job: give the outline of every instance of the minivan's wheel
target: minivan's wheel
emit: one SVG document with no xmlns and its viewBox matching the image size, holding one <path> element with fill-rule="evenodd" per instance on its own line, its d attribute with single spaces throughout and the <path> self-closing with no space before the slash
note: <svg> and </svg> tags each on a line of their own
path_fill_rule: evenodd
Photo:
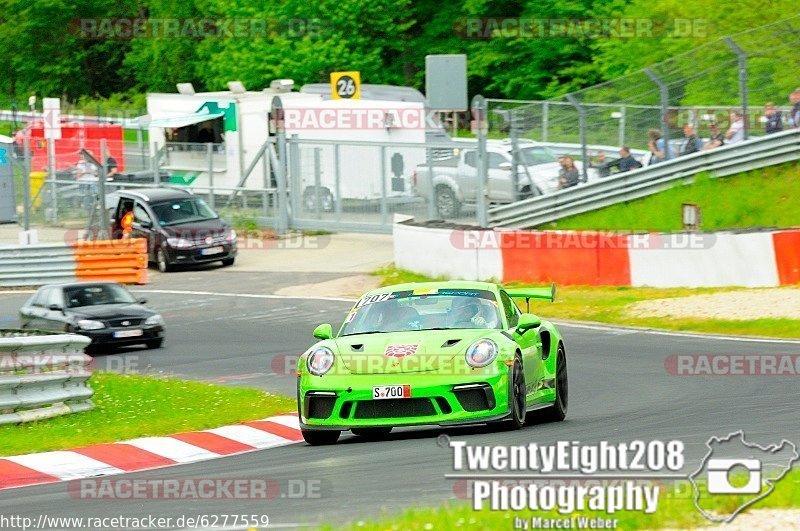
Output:
<svg viewBox="0 0 800 531">
<path fill-rule="evenodd" d="M 556 399 L 552 406 L 546 409 L 535 412 L 538 419 L 547 422 L 556 422 L 563 421 L 567 415 L 568 403 L 568 382 L 567 359 L 563 345 L 559 344 L 557 354 L 555 388 Z"/>
<path fill-rule="evenodd" d="M 439 215 L 443 218 L 450 218 L 457 217 L 460 209 L 460 205 L 452 189 L 445 185 L 438 185 L 435 190 L 435 204 Z"/>
<path fill-rule="evenodd" d="M 156 263 L 159 271 L 163 273 L 169 272 L 173 270 L 173 266 L 169 262 L 166 253 L 163 248 L 162 248 L 157 251 L 156 258 Z"/>
<path fill-rule="evenodd" d="M 303 429 L 301 432 L 304 439 L 308 444 L 313 446 L 324 445 L 331 445 L 336 443 L 340 435 L 340 431 L 330 430 L 307 430 Z"/>
<path fill-rule="evenodd" d="M 332 212 L 334 209 L 334 199 L 332 193 L 326 188 L 321 188 L 309 187 L 304 191 L 303 198 L 303 204 L 306 211 L 310 212 L 314 212 L 318 209 L 323 212 Z M 319 196 L 319 207 L 317 205 L 317 192 Z"/>
<path fill-rule="evenodd" d="M 354 428 L 350 430 L 354 435 L 358 436 L 364 440 L 378 440 L 382 439 L 388 435 L 392 431 L 392 427 L 378 427 L 374 428 Z"/>
<path fill-rule="evenodd" d="M 229 258 L 221 261 L 222 265 L 227 267 L 233 265 L 235 261 L 235 258 Z"/>
<path fill-rule="evenodd" d="M 511 389 L 509 398 L 510 402 L 510 418 L 503 423 L 506 429 L 519 429 L 525 424 L 526 416 L 526 390 L 525 377 L 521 359 L 518 354 L 515 358 L 510 377 L 510 385 Z"/>
</svg>

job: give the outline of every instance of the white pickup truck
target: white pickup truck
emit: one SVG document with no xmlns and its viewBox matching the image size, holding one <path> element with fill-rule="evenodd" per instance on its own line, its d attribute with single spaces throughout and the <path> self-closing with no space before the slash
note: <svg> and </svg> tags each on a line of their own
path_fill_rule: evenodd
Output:
<svg viewBox="0 0 800 531">
<path fill-rule="evenodd" d="M 517 174 L 517 193 L 514 192 L 512 145 L 510 141 L 489 140 L 487 144 L 488 165 L 487 198 L 488 203 L 502 204 L 529 197 L 550 193 L 558 189 L 559 169 L 558 158 L 549 148 L 530 141 L 519 141 L 519 164 Z M 412 183 L 418 195 L 428 200 L 433 200 L 440 216 L 444 218 L 458 217 L 462 206 L 476 204 L 478 183 L 477 172 L 477 153 L 475 147 L 471 146 L 462 148 L 455 148 L 453 157 L 417 166 L 412 176 Z M 590 170 L 588 177 L 591 181 L 596 176 L 594 170 Z M 578 172 L 582 171 L 581 162 L 575 162 Z"/>
</svg>

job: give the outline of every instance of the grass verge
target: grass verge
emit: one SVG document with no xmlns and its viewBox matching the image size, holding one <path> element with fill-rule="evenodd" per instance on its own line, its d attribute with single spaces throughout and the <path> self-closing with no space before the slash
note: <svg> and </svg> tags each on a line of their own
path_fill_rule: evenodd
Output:
<svg viewBox="0 0 800 531">
<path fill-rule="evenodd" d="M 0 455 L 4 456 L 72 448 L 93 444 L 126 440 L 138 437 L 167 435 L 185 431 L 201 430 L 260 418 L 295 410 L 295 399 L 248 388 L 230 387 L 176 379 L 136 375 L 121 375 L 109 373 L 96 373 L 89 382 L 96 391 L 93 400 L 96 406 L 95 410 L 21 425 L 0 426 Z"/>
<path fill-rule="evenodd" d="M 578 511 L 565 516 L 555 511 L 491 511 L 487 510 L 475 511 L 470 505 L 461 503 L 435 508 L 414 508 L 398 515 L 387 515 L 379 520 L 353 522 L 349 528 L 363 530 L 435 530 L 462 529 L 478 530 L 514 529 L 513 521 L 515 517 L 530 521 L 531 517 L 546 519 L 579 518 L 583 517 L 590 518 L 617 519 L 617 529 L 690 529 L 696 527 L 712 527 L 716 525 L 705 519 L 693 504 L 693 489 L 682 488 L 679 494 L 663 493 L 659 496 L 658 509 L 652 514 L 622 511 L 609 515 L 605 512 L 589 511 Z M 747 513 L 759 509 L 783 509 L 800 507 L 800 471 L 794 470 L 778 482 L 774 491 L 769 495 L 746 509 L 737 519 L 744 519 Z M 731 512 L 743 504 L 742 498 L 734 496 L 724 498 L 718 496 L 709 500 L 707 508 L 724 513 Z M 342 528 L 330 526 L 324 529 Z"/>
<path fill-rule="evenodd" d="M 681 203 L 695 203 L 702 209 L 702 230 L 721 230 L 756 227 L 788 227 L 800 225 L 800 195 L 796 194 L 800 186 L 798 176 L 799 164 L 794 162 L 722 178 L 712 178 L 706 173 L 698 174 L 690 185 L 678 185 L 661 193 L 640 199 L 569 217 L 544 225 L 540 228 L 613 230 L 682 231 Z"/>
<path fill-rule="evenodd" d="M 800 338 L 800 320 L 786 319 L 768 319 L 740 320 L 638 317 L 630 316 L 626 307 L 638 301 L 671 298 L 738 290 L 743 288 L 646 288 L 603 286 L 559 286 L 555 302 L 531 302 L 531 311 L 550 319 L 564 319 L 663 329 L 665 330 L 788 338 Z M 444 279 L 435 279 L 416 273 L 388 266 L 373 272 L 382 279 L 381 284 L 388 285 L 405 282 L 421 282 Z M 507 283 L 507 287 L 523 287 L 523 283 Z M 525 311 L 523 302 L 520 308 Z"/>
</svg>

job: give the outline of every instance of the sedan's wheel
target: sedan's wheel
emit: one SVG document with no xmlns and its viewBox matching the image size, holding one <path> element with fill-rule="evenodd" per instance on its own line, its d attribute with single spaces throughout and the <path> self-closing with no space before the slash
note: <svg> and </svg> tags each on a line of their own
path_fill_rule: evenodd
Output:
<svg viewBox="0 0 800 531">
<path fill-rule="evenodd" d="M 567 415 L 568 403 L 568 382 L 567 359 L 563 345 L 559 345 L 557 353 L 556 374 L 555 383 L 556 387 L 555 391 L 556 399 L 552 406 L 538 412 L 538 418 L 544 421 L 556 422 L 563 421 Z"/>
<path fill-rule="evenodd" d="M 233 265 L 235 261 L 235 258 L 228 258 L 221 261 L 222 265 L 222 266 L 227 267 Z"/>
<path fill-rule="evenodd" d="M 379 427 L 375 428 L 354 428 L 350 430 L 355 435 L 365 440 L 380 440 L 386 437 L 392 431 L 392 427 Z"/>
<path fill-rule="evenodd" d="M 173 267 L 168 261 L 166 253 L 163 249 L 158 249 L 156 259 L 158 270 L 163 273 L 172 271 Z"/>
<path fill-rule="evenodd" d="M 164 339 L 165 338 L 160 338 L 156 339 L 150 340 L 146 342 L 146 346 L 150 349 L 155 349 L 159 348 L 163 345 Z"/>
<path fill-rule="evenodd" d="M 460 209 L 460 206 L 456 197 L 452 189 L 447 186 L 441 185 L 436 187 L 435 194 L 435 202 L 439 215 L 443 218 L 450 218 L 457 217 Z"/>
<path fill-rule="evenodd" d="M 340 431 L 330 430 L 304 430 L 301 430 L 303 438 L 308 444 L 313 446 L 324 445 L 331 445 L 336 443 L 340 435 Z"/>
<path fill-rule="evenodd" d="M 510 410 L 510 418 L 504 422 L 504 426 L 508 429 L 519 429 L 524 425 L 526 417 L 526 390 L 525 377 L 521 359 L 517 356 L 515 358 L 513 367 L 511 373 Z"/>
</svg>

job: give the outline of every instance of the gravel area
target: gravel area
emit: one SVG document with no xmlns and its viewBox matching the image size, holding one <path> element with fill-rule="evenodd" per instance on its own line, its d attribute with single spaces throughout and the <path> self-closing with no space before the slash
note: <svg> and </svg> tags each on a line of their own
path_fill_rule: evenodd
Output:
<svg viewBox="0 0 800 531">
<path fill-rule="evenodd" d="M 767 531 L 800 530 L 800 509 L 758 509 L 745 512 L 738 515 L 731 523 L 698 528 L 694 531 Z"/>
<path fill-rule="evenodd" d="M 658 317 L 745 320 L 767 318 L 800 319 L 800 288 L 771 288 L 767 289 L 751 289 L 683 297 L 642 301 L 629 305 L 625 311 L 632 317 Z"/>
</svg>

